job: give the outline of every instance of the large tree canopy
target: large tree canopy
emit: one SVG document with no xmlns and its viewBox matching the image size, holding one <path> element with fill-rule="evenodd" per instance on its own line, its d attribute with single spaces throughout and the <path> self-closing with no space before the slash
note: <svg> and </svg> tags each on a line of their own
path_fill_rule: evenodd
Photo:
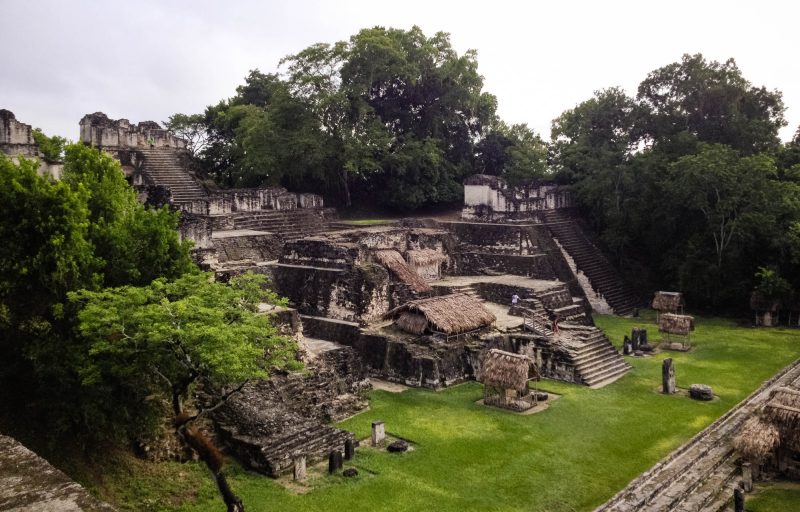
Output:
<svg viewBox="0 0 800 512">
<path fill-rule="evenodd" d="M 280 185 L 323 193 L 344 206 L 358 204 L 408 210 L 424 207 L 457 204 L 461 199 L 461 182 L 466 175 L 482 172 L 506 175 L 515 182 L 546 175 L 546 147 L 543 141 L 524 125 L 506 126 L 496 118 L 497 98 L 483 90 L 483 78 L 478 72 L 477 54 L 471 50 L 459 55 L 451 46 L 448 34 L 439 32 L 428 38 L 417 26 L 407 30 L 376 28 L 364 29 L 346 41 L 315 44 L 281 60 L 282 75 L 251 71 L 234 97 L 207 108 L 204 117 L 209 143 L 200 155 L 204 167 L 223 187 Z M 177 113 L 175 119 L 195 118 Z"/>
<path fill-rule="evenodd" d="M 784 124 L 781 93 L 750 85 L 733 61 L 709 62 L 700 55 L 684 55 L 682 60 L 651 72 L 640 85 L 635 99 L 618 88 L 604 89 L 553 121 L 552 156 L 560 180 L 574 186 L 579 203 L 603 242 L 633 279 L 646 288 L 675 288 L 685 291 L 689 299 L 710 309 L 743 308 L 759 267 L 771 267 L 800 278 L 790 265 L 790 255 L 796 246 L 787 234 L 800 217 L 794 166 L 800 161 L 792 143 L 781 147 L 777 132 Z"/>
</svg>

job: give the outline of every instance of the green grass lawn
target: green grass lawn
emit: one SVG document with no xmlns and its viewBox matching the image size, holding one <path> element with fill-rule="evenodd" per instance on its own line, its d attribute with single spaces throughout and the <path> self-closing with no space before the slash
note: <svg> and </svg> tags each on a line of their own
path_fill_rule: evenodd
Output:
<svg viewBox="0 0 800 512">
<path fill-rule="evenodd" d="M 539 387 L 563 395 L 544 412 L 523 417 L 474 404 L 482 395 L 482 385 L 472 382 L 440 392 L 412 389 L 399 394 L 373 390 L 370 396 L 370 410 L 341 423 L 340 427 L 356 432 L 360 439 L 368 436 L 372 420 L 384 420 L 388 432 L 412 441 L 416 450 L 398 455 L 368 450 L 358 451 L 353 465 L 361 472 L 354 480 L 337 476 L 320 478 L 316 489 L 300 496 L 266 478 L 232 467 L 231 486 L 245 501 L 248 511 L 489 511 L 588 511 L 605 501 L 638 475 L 724 413 L 779 370 L 800 356 L 800 331 L 781 329 L 754 329 L 737 327 L 727 320 L 698 318 L 693 353 L 662 353 L 650 358 L 630 359 L 634 369 L 622 379 L 600 390 L 544 380 Z M 109 475 L 104 494 L 137 510 L 158 509 L 194 511 L 220 510 L 221 503 L 210 481 L 197 464 L 159 466 L 181 475 L 169 478 L 144 472 L 139 476 Z M 721 399 L 706 403 L 693 401 L 684 396 L 658 395 L 662 358 L 674 357 L 678 387 L 686 388 L 693 383 L 709 383 Z M 595 319 L 617 345 L 633 326 L 646 326 L 652 340 L 657 332 L 651 321 L 599 316 Z M 190 495 L 178 491 L 180 478 L 194 489 Z"/>
<path fill-rule="evenodd" d="M 800 488 L 799 484 L 781 483 L 773 484 L 757 484 L 755 493 L 747 497 L 745 509 L 749 512 L 787 512 L 800 510 Z"/>
</svg>

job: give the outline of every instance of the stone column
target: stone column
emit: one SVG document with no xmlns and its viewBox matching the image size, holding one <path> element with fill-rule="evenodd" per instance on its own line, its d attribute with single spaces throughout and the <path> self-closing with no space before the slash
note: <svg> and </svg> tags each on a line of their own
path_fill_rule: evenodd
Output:
<svg viewBox="0 0 800 512">
<path fill-rule="evenodd" d="M 376 421 L 372 423 L 372 428 L 371 441 L 373 446 L 377 446 L 384 441 L 385 437 L 385 429 L 384 422 L 380 421 Z"/>
<path fill-rule="evenodd" d="M 342 459 L 342 454 L 339 450 L 335 450 L 329 453 L 329 459 L 329 469 L 328 467 L 329 474 L 333 474 L 337 471 L 342 468 L 343 464 Z"/>
<path fill-rule="evenodd" d="M 354 458 L 354 447 L 355 449 L 354 443 L 352 439 L 346 439 L 344 447 L 344 456 L 345 460 L 350 460 Z"/>
<path fill-rule="evenodd" d="M 305 480 L 307 475 L 306 460 L 306 456 L 298 456 L 294 458 L 293 475 L 295 481 L 301 482 Z"/>
<path fill-rule="evenodd" d="M 665 394 L 671 394 L 675 393 L 676 386 L 675 375 L 675 371 L 672 358 L 663 359 L 662 366 L 662 392 Z"/>
<path fill-rule="evenodd" d="M 638 328 L 634 328 L 631 335 L 632 351 L 635 352 L 640 349 L 639 348 L 640 340 L 639 330 Z"/>
<path fill-rule="evenodd" d="M 737 487 L 734 491 L 734 512 L 745 512 L 745 500 L 744 493 L 740 487 Z"/>
<path fill-rule="evenodd" d="M 742 474 L 742 486 L 744 491 L 748 493 L 752 491 L 753 485 L 753 479 L 751 466 L 751 462 L 743 462 L 741 466 Z"/>
</svg>

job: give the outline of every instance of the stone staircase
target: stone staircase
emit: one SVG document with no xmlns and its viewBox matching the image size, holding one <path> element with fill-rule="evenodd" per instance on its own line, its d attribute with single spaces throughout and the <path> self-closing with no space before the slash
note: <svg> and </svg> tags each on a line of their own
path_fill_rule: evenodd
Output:
<svg viewBox="0 0 800 512">
<path fill-rule="evenodd" d="M 275 477 L 292 470 L 294 457 L 299 454 L 306 456 L 308 462 L 311 463 L 326 459 L 329 453 L 334 450 L 344 451 L 345 442 L 349 439 L 356 443 L 355 437 L 352 433 L 313 421 L 289 433 L 271 438 L 269 444 L 261 446 L 261 453 L 266 465 L 265 472 L 271 476 Z"/>
<path fill-rule="evenodd" d="M 335 215 L 333 208 L 298 208 L 298 209 L 237 212 L 233 214 L 234 228 L 238 230 L 250 230 L 265 231 L 280 234 L 285 239 L 295 239 L 330 230 L 330 222 Z"/>
<path fill-rule="evenodd" d="M 590 326 L 581 326 L 565 325 L 559 327 L 559 336 L 568 336 L 578 344 L 572 344 L 570 351 L 573 356 L 573 361 L 583 383 L 590 387 L 594 387 L 620 377 L 632 368 L 618 352 L 606 336 L 600 329 Z"/>
<path fill-rule="evenodd" d="M 187 172 L 181 160 L 182 153 L 170 148 L 151 148 L 138 150 L 144 158 L 141 169 L 157 185 L 163 186 L 171 190 L 172 200 L 175 204 L 189 203 L 193 201 L 206 199 L 207 194 L 197 181 Z"/>
<path fill-rule="evenodd" d="M 592 243 L 576 220 L 563 210 L 549 210 L 544 213 L 544 220 L 554 237 L 575 262 L 577 269 L 583 272 L 588 278 L 594 291 L 602 295 L 617 315 L 624 316 L 633 314 L 637 304 L 637 300 L 635 295 L 615 269 L 596 246 Z"/>
<path fill-rule="evenodd" d="M 480 301 L 483 300 L 479 293 L 471 283 L 466 285 L 456 286 L 451 288 L 451 294 L 463 294 L 468 295 Z"/>
</svg>

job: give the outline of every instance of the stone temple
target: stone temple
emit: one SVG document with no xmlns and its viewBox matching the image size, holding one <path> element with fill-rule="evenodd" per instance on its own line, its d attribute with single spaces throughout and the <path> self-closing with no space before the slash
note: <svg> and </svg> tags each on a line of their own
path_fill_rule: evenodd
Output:
<svg viewBox="0 0 800 512">
<path fill-rule="evenodd" d="M 181 212 L 180 235 L 194 242 L 194 258 L 221 281 L 248 270 L 267 275 L 276 291 L 290 300 L 290 310 L 264 308 L 300 344 L 309 373 L 276 375 L 269 380 L 248 384 L 243 393 L 213 414 L 213 427 L 228 449 L 250 468 L 274 477 L 291 472 L 295 461 L 301 457 L 314 464 L 355 437 L 328 424 L 366 408 L 364 393 L 370 386 L 370 378 L 415 387 L 438 389 L 476 378 L 487 353 L 493 349 L 523 356 L 540 376 L 599 388 L 623 376 L 630 368 L 592 320 L 592 312 L 634 315 L 638 300 L 594 243 L 576 212 L 569 191 L 551 182 L 534 182 L 514 188 L 496 176 L 478 175 L 467 178 L 462 216 L 448 220 L 409 218 L 361 228 L 338 220 L 335 209 L 326 207 L 321 196 L 279 188 L 207 190 L 194 174 L 185 142 L 153 122 L 133 123 L 94 112 L 80 120 L 80 141 L 114 155 L 143 202 L 170 205 Z M 1 149 L 9 153 L 19 146 L 10 147 L 3 136 Z"/>
</svg>

